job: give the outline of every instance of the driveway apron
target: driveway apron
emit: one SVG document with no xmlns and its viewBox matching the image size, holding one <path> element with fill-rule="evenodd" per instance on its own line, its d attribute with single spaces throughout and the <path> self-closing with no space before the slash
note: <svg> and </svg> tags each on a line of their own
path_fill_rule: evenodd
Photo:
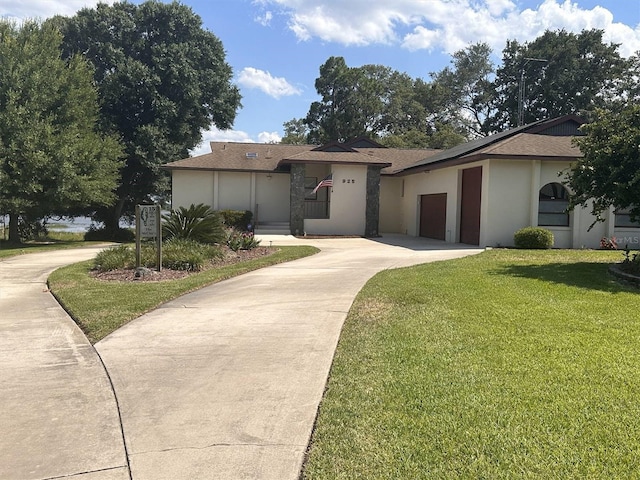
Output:
<svg viewBox="0 0 640 480">
<path fill-rule="evenodd" d="M 94 257 L 101 248 L 85 248 L 17 256 L 0 261 L 0 443 L 0 478 L 8 480 L 65 478 L 89 480 L 124 480 L 129 478 L 124 445 L 115 398 L 106 373 L 95 351 L 80 330 L 47 290 L 46 278 L 57 267 Z"/>
<path fill-rule="evenodd" d="M 480 250 L 437 242 L 399 236 L 383 238 L 379 241 L 363 239 L 328 239 L 303 241 L 323 249 L 317 255 L 260 270 L 213 285 L 174 300 L 130 323 L 95 345 L 110 373 L 119 403 L 133 480 L 226 479 L 294 480 L 298 478 L 343 322 L 355 296 L 369 278 L 381 270 L 465 256 Z M 262 245 L 278 243 L 265 237 Z"/>
</svg>

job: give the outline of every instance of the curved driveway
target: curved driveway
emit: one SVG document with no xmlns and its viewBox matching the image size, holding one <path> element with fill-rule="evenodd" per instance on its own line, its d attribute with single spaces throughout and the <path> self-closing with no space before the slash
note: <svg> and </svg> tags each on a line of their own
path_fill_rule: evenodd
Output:
<svg viewBox="0 0 640 480">
<path fill-rule="evenodd" d="M 124 480 L 129 478 L 124 446 L 115 399 L 106 374 L 98 356 L 81 331 L 47 290 L 46 280 L 49 274 L 59 266 L 93 258 L 101 248 L 85 248 L 23 255 L 0 260 L 0 478 L 4 480 L 66 478 L 88 480 Z"/>
<path fill-rule="evenodd" d="M 252 272 L 181 297 L 137 319 L 95 345 L 112 379 L 118 401 L 133 480 L 191 479 L 297 480 L 342 325 L 356 294 L 370 277 L 381 270 L 470 255 L 480 250 L 402 236 L 386 236 L 380 240 L 348 239 L 299 240 L 264 236 L 263 244 L 309 243 L 323 249 L 318 255 Z M 107 430 L 111 438 L 103 440 L 111 452 L 100 475 L 90 479 L 123 479 L 122 446 L 118 450 L 117 420 L 105 394 L 104 422 L 112 421 Z M 100 384 L 99 391 L 108 391 L 97 370 L 89 380 L 70 376 L 67 390 L 77 391 L 81 382 L 92 381 Z M 9 446 L 0 438 L 0 464 L 4 463 Z M 6 476 L 0 468 L 0 478 L 52 478 L 40 475 Z M 45 380 L 44 375 L 32 382 L 34 391 Z M 74 452 L 79 456 L 87 455 L 85 447 Z M 12 327 L 2 320 L 2 330 Z M 28 429 L 27 422 L 16 426 Z M 49 454 L 45 450 L 36 461 Z"/>
</svg>

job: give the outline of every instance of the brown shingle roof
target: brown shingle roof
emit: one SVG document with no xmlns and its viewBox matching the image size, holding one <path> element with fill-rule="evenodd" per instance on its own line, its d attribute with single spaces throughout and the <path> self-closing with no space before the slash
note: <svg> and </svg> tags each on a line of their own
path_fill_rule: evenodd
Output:
<svg viewBox="0 0 640 480">
<path fill-rule="evenodd" d="M 547 157 L 565 157 L 574 158 L 581 157 L 582 154 L 577 146 L 573 145 L 573 137 L 565 136 L 555 136 L 521 133 L 474 153 L 479 154 L 510 156 Z"/>
<path fill-rule="evenodd" d="M 311 150 L 313 151 L 302 152 L 282 159 L 279 163 L 281 165 L 295 163 L 312 163 L 345 164 L 375 165 L 390 166 L 391 163 L 371 154 L 364 153 L 357 151 L 347 151 L 343 152 L 327 151 L 323 151 Z"/>
<path fill-rule="evenodd" d="M 165 164 L 163 168 L 172 169 L 221 170 L 244 171 L 273 171 L 277 170 L 279 162 L 284 158 L 311 150 L 314 146 L 308 145 L 265 144 L 254 143 L 216 142 L 209 143 L 213 152 Z"/>
<path fill-rule="evenodd" d="M 211 142 L 211 153 L 172 162 L 164 165 L 163 168 L 174 170 L 184 169 L 203 170 L 262 171 L 274 171 L 283 166 L 293 163 L 331 163 L 390 166 L 397 163 L 404 165 L 409 161 L 412 163 L 418 159 L 423 158 L 433 150 L 410 150 L 377 148 L 357 149 L 353 151 L 335 152 L 318 150 L 315 145 L 297 145 L 221 142 Z"/>
<path fill-rule="evenodd" d="M 382 148 L 371 148 L 375 143 L 359 141 L 361 145 L 368 145 L 363 148 L 352 147 L 342 151 L 324 151 L 313 145 L 262 144 L 256 143 L 211 142 L 211 153 L 166 164 L 162 167 L 170 170 L 177 169 L 246 171 L 265 172 L 281 170 L 290 163 L 311 163 L 377 165 L 383 167 L 382 173 L 388 175 L 406 175 L 420 171 L 467 163 L 483 158 L 491 158 L 502 157 L 507 158 L 574 159 L 581 156 L 579 149 L 572 144 L 572 137 L 540 134 L 552 127 L 556 127 L 564 122 L 577 122 L 576 117 L 567 116 L 556 119 L 544 120 L 462 144 L 447 150 Z"/>
</svg>

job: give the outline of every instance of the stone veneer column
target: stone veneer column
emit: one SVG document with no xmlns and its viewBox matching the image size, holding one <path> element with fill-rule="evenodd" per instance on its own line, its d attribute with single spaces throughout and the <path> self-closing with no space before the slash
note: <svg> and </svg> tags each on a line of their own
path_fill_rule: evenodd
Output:
<svg viewBox="0 0 640 480">
<path fill-rule="evenodd" d="M 290 181 L 290 229 L 292 235 L 304 235 L 304 213 L 305 191 L 305 164 L 291 164 Z"/>
<path fill-rule="evenodd" d="M 379 225 L 380 195 L 380 187 L 381 167 L 373 165 L 369 165 L 367 169 L 366 203 L 365 237 L 376 237 L 380 235 L 378 231 Z"/>
</svg>

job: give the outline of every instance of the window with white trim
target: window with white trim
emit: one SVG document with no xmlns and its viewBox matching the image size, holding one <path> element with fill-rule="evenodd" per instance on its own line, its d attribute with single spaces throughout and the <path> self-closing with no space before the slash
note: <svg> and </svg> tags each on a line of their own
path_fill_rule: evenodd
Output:
<svg viewBox="0 0 640 480">
<path fill-rule="evenodd" d="M 631 208 L 627 208 L 623 209 L 615 209 L 615 221 L 614 226 L 620 228 L 640 228 L 640 221 L 632 221 L 630 213 Z"/>
<path fill-rule="evenodd" d="M 560 183 L 555 182 L 544 185 L 539 191 L 538 226 L 569 226 L 569 214 L 567 210 L 569 203 L 569 194 L 566 188 Z"/>
</svg>

